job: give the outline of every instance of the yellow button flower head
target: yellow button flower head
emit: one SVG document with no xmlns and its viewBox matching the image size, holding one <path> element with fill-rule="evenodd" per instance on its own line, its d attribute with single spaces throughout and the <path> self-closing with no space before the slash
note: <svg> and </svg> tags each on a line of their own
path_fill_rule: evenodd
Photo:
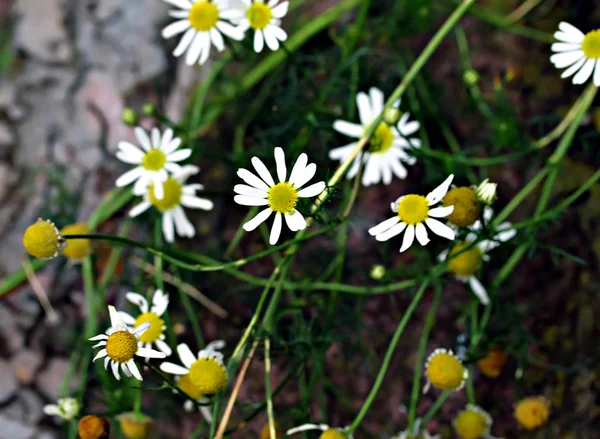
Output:
<svg viewBox="0 0 600 439">
<path fill-rule="evenodd" d="M 430 385 L 441 390 L 460 390 L 464 385 L 468 377 L 468 371 L 463 365 L 461 361 L 451 350 L 441 349 L 436 349 L 428 358 L 425 366 L 428 382 L 425 387 L 424 391 L 426 392 Z"/>
<path fill-rule="evenodd" d="M 337 429 L 331 428 L 329 428 L 323 432 L 320 436 L 319 439 L 347 439 L 347 436 L 341 431 Z"/>
<path fill-rule="evenodd" d="M 445 206 L 454 206 L 454 210 L 447 218 L 451 223 L 459 227 L 467 227 L 473 225 L 479 218 L 481 211 L 481 207 L 476 197 L 475 191 L 469 187 L 454 187 L 445 196 L 442 203 Z"/>
<path fill-rule="evenodd" d="M 194 384 L 199 392 L 204 395 L 212 395 L 217 393 L 224 389 L 228 381 L 228 374 L 223 362 L 223 353 L 216 351 L 223 348 L 225 344 L 222 340 L 209 343 L 203 350 L 199 351 L 197 357 L 193 355 L 187 344 L 179 344 L 177 348 L 178 355 L 184 366 L 181 366 L 173 363 L 165 362 L 160 365 L 160 369 L 171 374 L 183 376 L 189 376 L 190 381 Z"/>
<path fill-rule="evenodd" d="M 92 249 L 91 239 L 71 239 L 66 242 L 66 245 L 62 253 L 73 262 L 79 262 L 91 253 Z M 62 228 L 60 232 L 63 236 L 72 235 L 83 235 L 92 234 L 90 229 L 85 223 L 79 222 L 74 224 L 68 225 Z"/>
<path fill-rule="evenodd" d="M 269 439 L 271 438 L 269 424 L 265 424 L 261 430 L 260 437 L 260 439 Z M 281 426 L 278 422 L 275 422 L 275 438 L 279 438 L 284 436 L 285 432 Z"/>
<path fill-rule="evenodd" d="M 57 256 L 65 248 L 65 241 L 52 221 L 39 218 L 36 223 L 28 227 L 25 231 L 23 238 L 23 244 L 27 252 L 34 257 L 44 259 L 51 259 Z"/>
<path fill-rule="evenodd" d="M 127 439 L 144 439 L 148 436 L 152 422 L 152 418 L 149 417 L 140 413 L 132 412 L 127 412 L 118 416 L 119 423 L 123 434 Z"/>
<path fill-rule="evenodd" d="M 110 424 L 107 419 L 98 417 L 94 415 L 87 415 L 80 419 L 78 426 L 78 434 L 81 439 L 99 439 L 108 438 L 110 433 Z"/>
<path fill-rule="evenodd" d="M 485 357 L 478 360 L 477 364 L 482 374 L 489 378 L 495 378 L 499 376 L 503 368 L 506 364 L 508 360 L 503 350 L 499 348 L 494 348 L 489 351 Z"/>
<path fill-rule="evenodd" d="M 488 437 L 492 422 L 491 416 L 485 411 L 478 406 L 469 404 L 453 421 L 453 425 L 457 436 L 463 439 L 480 439 Z"/>
<path fill-rule="evenodd" d="M 528 430 L 532 430 L 538 428 L 546 423 L 550 414 L 550 403 L 544 396 L 535 396 L 526 398 L 518 402 L 515 406 L 514 415 L 520 425 Z"/>
</svg>

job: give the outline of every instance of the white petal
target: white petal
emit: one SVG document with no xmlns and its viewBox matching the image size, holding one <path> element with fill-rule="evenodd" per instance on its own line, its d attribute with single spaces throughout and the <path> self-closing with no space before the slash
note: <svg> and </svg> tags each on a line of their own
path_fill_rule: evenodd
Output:
<svg viewBox="0 0 600 439">
<path fill-rule="evenodd" d="M 157 350 L 145 348 L 138 348 L 136 355 L 141 357 L 148 358 L 164 358 L 166 357 L 165 353 L 157 351 Z"/>
<path fill-rule="evenodd" d="M 429 240 L 427 231 L 425 227 L 422 223 L 420 223 L 416 225 L 415 233 L 416 231 L 416 237 L 419 243 L 423 246 L 427 245 L 428 244 L 430 240 Z"/>
<path fill-rule="evenodd" d="M 173 18 L 181 19 L 184 18 L 189 18 L 189 11 L 185 10 L 169 10 L 168 15 Z"/>
<path fill-rule="evenodd" d="M 211 200 L 205 199 L 190 195 L 183 195 L 181 199 L 181 205 L 190 208 L 195 208 L 204 210 L 208 211 L 213 209 L 214 204 Z"/>
<path fill-rule="evenodd" d="M 178 7 L 182 9 L 188 10 L 192 8 L 192 3 L 188 0 L 164 0 L 165 2 Z"/>
<path fill-rule="evenodd" d="M 169 295 L 165 293 L 161 290 L 157 289 L 153 297 L 151 311 L 157 315 L 162 316 L 166 310 L 168 306 L 169 302 Z"/>
<path fill-rule="evenodd" d="M 376 240 L 382 242 L 386 241 L 402 233 L 407 226 L 406 223 L 401 222 L 401 223 L 396 224 L 387 230 L 381 233 L 376 236 Z"/>
<path fill-rule="evenodd" d="M 132 218 L 137 216 L 144 212 L 149 208 L 151 207 L 151 203 L 144 201 L 135 206 L 130 210 L 129 215 Z"/>
<path fill-rule="evenodd" d="M 217 29 L 218 28 L 214 27 L 210 30 L 210 37 L 213 44 L 218 51 L 221 52 L 225 49 L 225 46 L 223 38 L 221 34 Z"/>
<path fill-rule="evenodd" d="M 247 170 L 242 168 L 237 171 L 237 175 L 241 178 L 248 184 L 253 187 L 264 190 L 265 192 L 269 190 L 269 186 L 263 181 L 255 175 L 251 173 L 251 172 Z"/>
<path fill-rule="evenodd" d="M 420 127 L 420 123 L 417 121 L 406 122 L 406 120 L 402 120 L 405 118 L 408 119 L 409 115 L 409 113 L 404 113 L 403 117 L 398 125 L 398 129 L 400 133 L 404 136 L 409 136 L 417 131 Z"/>
<path fill-rule="evenodd" d="M 164 212 L 162 218 L 162 228 L 164 237 L 166 241 L 170 243 L 174 242 L 174 231 L 173 218 L 171 212 Z"/>
<path fill-rule="evenodd" d="M 121 363 L 121 368 L 123 372 L 127 377 L 131 377 L 132 375 L 126 363 Z"/>
<path fill-rule="evenodd" d="M 391 183 L 392 179 L 392 173 L 391 162 L 380 160 L 380 169 L 382 177 L 382 181 L 384 185 L 388 185 Z M 392 159 L 391 161 L 396 161 L 396 159 Z"/>
<path fill-rule="evenodd" d="M 174 135 L 174 133 L 173 129 L 169 128 L 167 128 L 164 132 L 160 143 L 159 148 L 164 154 L 164 150 L 166 149 L 173 139 Z"/>
<path fill-rule="evenodd" d="M 307 198 L 314 197 L 318 195 L 325 190 L 327 184 L 323 181 L 316 183 L 309 186 L 303 189 L 298 192 L 298 196 L 303 198 Z"/>
<path fill-rule="evenodd" d="M 265 41 L 268 47 L 273 51 L 275 51 L 279 49 L 279 41 L 271 30 L 275 26 L 266 26 L 268 27 L 263 30 Z"/>
<path fill-rule="evenodd" d="M 167 373 L 175 375 L 185 375 L 189 373 L 189 369 L 173 363 L 168 362 L 164 362 L 160 365 L 159 369 Z"/>
<path fill-rule="evenodd" d="M 139 338 L 144 333 L 148 330 L 150 326 L 150 322 L 144 322 L 135 327 L 132 332 L 133 335 Z"/>
<path fill-rule="evenodd" d="M 137 139 L 143 148 L 147 151 L 148 151 L 153 148 L 152 147 L 150 140 L 145 130 L 141 127 L 137 127 L 134 129 L 134 133 Z"/>
<path fill-rule="evenodd" d="M 407 176 L 407 171 L 405 167 L 399 159 L 397 159 L 390 162 L 390 165 L 393 172 L 397 177 L 401 179 L 405 179 Z"/>
<path fill-rule="evenodd" d="M 554 52 L 567 52 L 581 49 L 581 44 L 565 43 L 556 43 L 552 44 L 551 49 Z"/>
<path fill-rule="evenodd" d="M 178 235 L 184 237 L 191 238 L 195 236 L 195 228 L 189 220 L 185 212 L 181 206 L 176 206 L 173 210 L 173 214 L 174 220 Z"/>
<path fill-rule="evenodd" d="M 595 59 L 588 59 L 578 73 L 574 76 L 572 80 L 573 84 L 583 84 L 589 79 L 593 72 L 596 61 Z"/>
<path fill-rule="evenodd" d="M 426 198 L 430 206 L 434 205 L 440 201 L 446 194 L 453 179 L 454 175 L 452 173 L 446 180 L 431 192 L 428 194 Z"/>
<path fill-rule="evenodd" d="M 202 37 L 202 44 L 200 57 L 199 61 L 198 61 L 200 65 L 204 64 L 208 59 L 210 55 L 211 44 L 210 33 L 208 32 L 201 32 L 200 34 Z"/>
<path fill-rule="evenodd" d="M 253 218 L 247 222 L 243 225 L 243 229 L 248 232 L 255 230 L 258 226 L 268 219 L 271 214 L 272 210 L 268 207 L 259 213 Z"/>
<path fill-rule="evenodd" d="M 265 198 L 268 196 L 268 192 L 262 189 L 258 189 L 247 185 L 239 184 L 234 186 L 234 192 L 239 195 L 250 196 L 248 197 Z"/>
<path fill-rule="evenodd" d="M 134 292 L 128 292 L 125 297 L 131 303 L 135 305 L 140 309 L 142 313 L 144 313 L 148 312 L 148 303 L 144 296 Z"/>
<path fill-rule="evenodd" d="M 454 232 L 451 228 L 437 220 L 432 218 L 428 218 L 425 222 L 428 227 L 437 235 L 445 238 L 450 240 L 454 240 L 455 236 Z"/>
<path fill-rule="evenodd" d="M 365 126 L 369 125 L 375 117 L 371 108 L 371 102 L 368 95 L 363 92 L 359 92 L 356 97 L 356 102 L 359 114 L 359 118 L 362 125 Z"/>
<path fill-rule="evenodd" d="M 567 69 L 561 74 L 561 78 L 566 78 L 573 75 L 574 74 L 583 66 L 587 59 L 587 58 L 583 57 Z"/>
<path fill-rule="evenodd" d="M 122 311 L 119 311 L 119 313 L 123 321 L 126 325 L 131 326 L 134 324 L 136 319 L 134 317 L 127 313 Z"/>
<path fill-rule="evenodd" d="M 168 155 L 166 159 L 172 162 L 178 162 L 186 159 L 190 157 L 192 153 L 192 149 L 182 149 Z"/>
<path fill-rule="evenodd" d="M 469 278 L 469 284 L 473 292 L 479 299 L 483 305 L 489 305 L 489 297 L 485 288 L 477 278 L 472 274 Z"/>
<path fill-rule="evenodd" d="M 333 160 L 338 160 L 343 161 L 357 145 L 357 142 L 353 142 L 353 143 L 332 149 L 329 152 L 329 158 Z"/>
<path fill-rule="evenodd" d="M 550 61 L 554 64 L 556 68 L 563 68 L 572 65 L 585 56 L 582 50 L 578 50 L 571 52 L 563 52 L 555 54 L 550 57 Z"/>
<path fill-rule="evenodd" d="M 285 155 L 283 149 L 280 147 L 275 147 L 274 153 L 276 164 L 276 169 L 279 182 L 285 182 L 287 177 L 287 170 L 285 160 Z"/>
<path fill-rule="evenodd" d="M 364 132 L 364 128 L 360 125 L 341 120 L 336 120 L 333 125 L 333 128 L 340 133 L 344 134 L 350 137 L 361 138 Z"/>
<path fill-rule="evenodd" d="M 254 49 L 256 53 L 260 53 L 263 49 L 264 45 L 264 41 L 262 32 L 258 30 L 254 32 Z"/>
<path fill-rule="evenodd" d="M 187 19 L 181 19 L 183 20 L 176 21 L 167 26 L 162 30 L 161 34 L 163 38 L 168 39 L 183 32 L 187 30 L 191 27 L 190 21 Z"/>
<path fill-rule="evenodd" d="M 385 99 L 382 91 L 375 87 L 370 87 L 369 93 L 371 104 L 371 109 L 373 118 L 383 112 Z"/>
<path fill-rule="evenodd" d="M 276 213 L 274 222 L 271 230 L 270 237 L 269 241 L 270 245 L 275 245 L 279 239 L 281 233 L 282 225 L 282 217 L 281 219 L 282 214 L 278 213 Z"/>
<path fill-rule="evenodd" d="M 136 364 L 134 360 L 132 360 L 134 359 L 130 360 L 126 363 L 129 370 L 133 376 L 134 377 L 140 381 L 143 381 L 143 379 Z"/>
<path fill-rule="evenodd" d="M 134 145 L 130 143 L 125 141 L 118 142 L 118 151 L 123 153 L 132 161 L 126 163 L 132 163 L 137 164 L 141 163 L 145 155 L 145 154 L 141 149 Z"/>
<path fill-rule="evenodd" d="M 113 328 L 117 328 L 124 327 L 124 323 L 121 318 L 120 315 L 114 306 L 110 305 L 108 307 L 111 324 L 112 329 Z"/>
<path fill-rule="evenodd" d="M 429 216 L 432 217 L 439 218 L 446 217 L 452 213 L 454 209 L 454 208 L 453 204 L 452 206 L 442 206 L 434 208 L 429 210 Z"/>
<path fill-rule="evenodd" d="M 289 214 L 284 215 L 286 222 L 290 230 L 294 232 L 303 230 L 307 227 L 306 221 L 302 214 L 297 210 L 291 215 L 287 215 Z"/>
<path fill-rule="evenodd" d="M 595 68 L 593 80 L 594 84 L 596 87 L 600 87 L 600 59 L 597 59 Z"/>
<path fill-rule="evenodd" d="M 134 195 L 140 196 L 145 194 L 151 181 L 151 173 L 147 172 L 145 172 L 138 178 L 133 187 L 132 191 Z"/>
<path fill-rule="evenodd" d="M 578 38 L 581 42 L 585 37 L 584 33 L 574 26 L 566 22 L 560 22 L 559 25 L 559 29 L 563 32 L 573 37 L 574 38 Z"/>
<path fill-rule="evenodd" d="M 196 358 L 193 354 L 188 345 L 183 343 L 177 346 L 178 355 L 184 366 L 188 369 L 190 369 L 192 365 L 196 360 Z"/>
<path fill-rule="evenodd" d="M 164 147 L 161 149 L 164 154 L 167 155 L 178 149 L 182 142 L 181 138 L 176 137 L 171 141 Z"/>
<path fill-rule="evenodd" d="M 301 180 L 302 173 L 304 173 L 308 163 L 308 158 L 306 153 L 302 153 L 298 158 L 295 163 L 293 167 L 290 175 L 289 182 L 294 185 L 298 189 L 302 186 L 296 185 L 297 181 Z"/>
<path fill-rule="evenodd" d="M 305 168 L 303 172 L 296 179 L 294 183 L 293 183 L 296 188 L 300 188 L 306 184 L 307 182 L 313 178 L 315 174 L 317 169 L 316 164 L 312 163 L 305 167 Z"/>
<path fill-rule="evenodd" d="M 289 8 L 289 3 L 290 2 L 286 1 L 272 8 L 271 12 L 273 16 L 274 17 L 280 19 L 284 17 L 287 13 Z"/>
<path fill-rule="evenodd" d="M 136 167 L 125 173 L 118 178 L 114 184 L 118 187 L 123 187 L 128 185 L 140 177 L 145 170 L 141 167 Z"/>
<path fill-rule="evenodd" d="M 108 354 L 106 349 L 101 349 L 96 355 L 93 359 L 92 362 L 94 362 L 98 359 L 100 359 L 106 357 Z"/>
<path fill-rule="evenodd" d="M 57 405 L 51 404 L 49 405 L 45 405 L 43 408 L 43 413 L 49 416 L 60 416 L 63 414 L 62 413 Z"/>
<path fill-rule="evenodd" d="M 222 33 L 230 38 L 235 40 L 240 41 L 244 38 L 245 33 L 243 29 L 239 27 L 235 27 L 228 23 L 224 21 L 218 21 L 217 27 Z"/>
<path fill-rule="evenodd" d="M 276 185 L 270 173 L 267 168 L 261 160 L 257 157 L 253 157 L 251 160 L 253 166 L 257 172 L 259 177 L 269 186 Z"/>
<path fill-rule="evenodd" d="M 111 364 L 111 368 L 114 376 L 116 380 L 120 380 L 119 369 L 119 363 L 113 361 Z"/>
<path fill-rule="evenodd" d="M 375 226 L 369 229 L 368 232 L 370 235 L 374 236 L 378 235 L 396 225 L 401 220 L 397 217 L 399 216 L 395 216 L 391 218 L 390 218 Z"/>
<path fill-rule="evenodd" d="M 268 200 L 263 198 L 253 197 L 241 195 L 237 195 L 233 198 L 235 202 L 241 205 L 250 206 L 261 206 L 268 205 Z"/>
<path fill-rule="evenodd" d="M 157 348 L 167 356 L 170 356 L 172 353 L 172 351 L 168 344 L 161 340 L 157 340 L 156 342 Z"/>
<path fill-rule="evenodd" d="M 403 240 L 402 245 L 399 252 L 403 252 L 407 250 L 412 244 L 414 240 L 415 234 L 415 228 L 413 225 L 409 225 L 406 229 Z"/>
<path fill-rule="evenodd" d="M 109 337 L 105 334 L 100 334 L 98 335 L 88 339 L 90 341 L 107 340 L 108 338 Z"/>
<path fill-rule="evenodd" d="M 204 42 L 205 40 L 203 35 L 206 32 L 196 32 L 193 40 L 190 44 L 190 46 L 187 52 L 186 59 L 186 64 L 190 66 L 195 64 L 198 60 L 202 51 Z"/>
<path fill-rule="evenodd" d="M 275 25 L 269 24 L 265 30 L 275 38 L 279 41 L 286 41 L 288 37 L 287 33 L 280 27 Z"/>
<path fill-rule="evenodd" d="M 377 184 L 380 182 L 381 178 L 380 166 L 379 165 L 381 156 L 378 154 L 372 154 L 368 156 L 368 157 L 363 174 L 362 182 L 364 186 L 368 186 L 372 184 Z"/>
</svg>

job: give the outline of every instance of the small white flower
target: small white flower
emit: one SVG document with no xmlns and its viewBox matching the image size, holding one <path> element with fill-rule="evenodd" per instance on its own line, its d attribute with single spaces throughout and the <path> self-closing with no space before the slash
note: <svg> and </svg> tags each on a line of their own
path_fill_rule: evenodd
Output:
<svg viewBox="0 0 600 439">
<path fill-rule="evenodd" d="M 166 2 L 179 8 L 179 10 L 170 10 L 169 15 L 178 20 L 165 27 L 162 31 L 162 37 L 166 39 L 184 33 L 173 53 L 176 58 L 187 52 L 186 59 L 186 65 L 192 65 L 196 63 L 204 64 L 210 56 L 211 43 L 220 53 L 226 48 L 222 34 L 237 41 L 243 40 L 244 32 L 240 27 L 235 27 L 229 21 L 239 18 L 239 11 L 230 8 L 228 0 L 163 0 Z"/>
<path fill-rule="evenodd" d="M 254 30 L 254 48 L 255 52 L 260 53 L 263 49 L 265 42 L 272 51 L 278 50 L 280 45 L 280 41 L 286 41 L 288 36 L 286 32 L 280 27 L 281 21 L 288 12 L 289 2 L 287 1 L 279 3 L 280 0 L 269 0 L 267 4 L 262 0 L 239 0 L 247 7 L 239 21 L 241 28 L 245 31 L 251 28 Z"/>
<path fill-rule="evenodd" d="M 584 34 L 578 29 L 569 23 L 561 22 L 559 25 L 559 30 L 553 35 L 559 42 L 552 45 L 551 50 L 556 53 L 549 58 L 557 69 L 567 68 L 561 75 L 562 79 L 573 75 L 572 84 L 582 84 L 589 80 L 593 74 L 593 81 L 596 86 L 600 88 L 600 28 Z"/>
<path fill-rule="evenodd" d="M 316 163 L 308 164 L 308 156 L 304 152 L 299 156 L 288 178 L 283 148 L 277 147 L 274 151 L 277 173 L 279 182 L 276 184 L 263 162 L 257 157 L 252 157 L 252 163 L 259 177 L 245 169 L 239 169 L 237 173 L 248 185 L 239 184 L 234 187 L 234 191 L 238 194 L 234 198 L 236 203 L 246 206 L 269 206 L 243 225 L 244 231 L 252 231 L 269 218 L 272 212 L 276 213 L 270 235 L 270 244 L 275 245 L 279 239 L 282 227 L 282 217 L 284 217 L 289 229 L 294 232 L 306 229 L 306 221 L 302 214 L 295 209 L 299 198 L 308 198 L 317 196 L 326 188 L 324 180 L 301 189 L 316 174 Z"/>
<path fill-rule="evenodd" d="M 404 113 L 395 127 L 381 122 L 372 135 L 362 154 L 362 159 L 365 165 L 361 183 L 365 186 L 382 182 L 387 185 L 391 184 L 393 174 L 404 180 L 408 174 L 403 162 L 411 166 L 416 163 L 416 159 L 408 154 L 407 149 L 420 148 L 421 144 L 419 139 L 407 137 L 416 132 L 420 126 L 418 121 L 409 121 L 410 113 Z M 358 93 L 356 99 L 360 120 L 360 124 L 339 120 L 335 121 L 333 127 L 336 131 L 353 138 L 360 139 L 373 122 L 384 109 L 385 102 L 383 92 L 374 87 L 369 90 L 369 95 L 363 92 Z M 355 148 L 358 140 L 347 145 L 332 149 L 329 153 L 330 159 L 343 162 Z M 359 170 L 361 157 L 359 153 L 347 174 L 348 179 L 354 178 Z M 398 108 L 400 104 L 400 99 L 393 104 L 393 108 Z"/>
<path fill-rule="evenodd" d="M 195 234 L 195 230 L 185 213 L 183 207 L 207 210 L 213 209 L 213 202 L 196 196 L 196 190 L 203 190 L 203 185 L 199 184 L 183 185 L 189 177 L 198 173 L 200 168 L 192 165 L 188 165 L 181 168 L 181 171 L 174 174 L 164 182 L 164 198 L 158 199 L 153 190 L 153 185 L 149 186 L 147 191 L 144 195 L 144 201 L 133 207 L 129 213 L 130 217 L 136 217 L 152 206 L 162 212 L 162 228 L 165 239 L 169 242 L 174 242 L 174 235 L 176 230 L 178 236 L 192 238 Z"/>
<path fill-rule="evenodd" d="M 442 437 L 439 435 L 432 435 L 425 429 L 421 430 L 422 419 L 418 417 L 415 421 L 412 434 L 408 429 L 402 432 L 397 435 L 390 438 L 391 439 L 411 439 L 415 437 L 418 437 L 422 439 L 439 439 Z"/>
<path fill-rule="evenodd" d="M 421 245 L 425 246 L 430 241 L 424 223 L 436 234 L 450 240 L 454 240 L 455 236 L 454 231 L 446 225 L 435 219 L 446 217 L 452 213 L 454 206 L 430 208 L 442 200 L 446 194 L 453 179 L 451 174 L 445 181 L 425 197 L 413 194 L 400 197 L 395 202 L 391 203 L 391 210 L 398 214 L 393 217 L 368 230 L 370 234 L 376 237 L 376 241 L 386 241 L 406 230 L 400 252 L 407 250 L 413 243 L 415 236 Z"/>
<path fill-rule="evenodd" d="M 106 370 L 110 362 L 112 371 L 116 379 L 120 381 L 119 366 L 128 377 L 132 375 L 137 379 L 142 381 L 142 377 L 134 360 L 135 355 L 146 358 L 165 358 L 165 354 L 152 349 L 139 347 L 138 340 L 150 326 L 150 323 L 143 323 L 133 329 L 129 329 L 123 321 L 119 313 L 114 307 L 109 305 L 108 307 L 111 323 L 111 327 L 103 334 L 90 338 L 89 341 L 100 341 L 92 348 L 102 347 L 93 360 L 94 362 L 98 359 L 104 358 L 104 366 Z"/>
<path fill-rule="evenodd" d="M 137 166 L 119 177 L 116 182 L 116 187 L 123 187 L 135 182 L 132 192 L 136 195 L 142 195 L 147 189 L 150 184 L 154 185 L 157 198 L 163 199 L 163 183 L 168 179 L 168 173 L 180 172 L 182 168 L 178 163 L 190 157 L 191 149 L 178 149 L 181 144 L 181 138 L 174 138 L 173 130 L 169 128 L 162 135 L 157 128 L 153 128 L 150 138 L 143 128 L 137 127 L 133 130 L 142 148 L 125 141 L 119 142 L 116 155 L 119 160 Z"/>
<path fill-rule="evenodd" d="M 142 295 L 132 292 L 127 293 L 126 298 L 129 302 L 137 306 L 141 313 L 136 318 L 125 312 L 121 311 L 119 312 L 125 324 L 131 327 L 136 327 L 144 323 L 150 323 L 149 327 L 139 338 L 139 347 L 151 348 L 154 343 L 158 350 L 162 352 L 167 356 L 171 355 L 172 351 L 170 347 L 165 343 L 165 333 L 166 327 L 161 316 L 166 312 L 169 302 L 169 296 L 161 290 L 157 288 L 152 300 L 152 305 L 150 309 L 147 301 Z"/>
<path fill-rule="evenodd" d="M 483 226 L 480 220 L 479 220 L 469 228 L 471 231 L 467 236 L 465 241 L 457 243 L 452 249 L 448 249 L 441 252 L 438 258 L 441 261 L 448 259 L 448 267 L 451 272 L 455 274 L 457 280 L 468 283 L 472 291 L 479 299 L 483 305 L 489 305 L 489 297 L 485 288 L 475 275 L 475 273 L 483 261 L 489 261 L 490 257 L 487 253 L 502 243 L 512 239 L 517 233 L 510 222 L 505 222 L 499 225 L 493 238 L 489 240 L 484 240 L 472 245 L 477 239 L 477 232 L 481 231 Z M 489 206 L 484 209 L 484 220 L 488 224 L 493 215 L 493 211 Z M 452 257 L 453 253 L 457 255 Z"/>
<path fill-rule="evenodd" d="M 492 183 L 487 178 L 476 188 L 475 193 L 477 200 L 485 204 L 490 205 L 494 203 L 497 198 L 497 183 Z"/>
<path fill-rule="evenodd" d="M 61 398 L 57 399 L 57 404 L 51 404 L 43 406 L 43 411 L 46 415 L 59 417 L 65 421 L 69 421 L 77 417 L 80 411 L 81 406 L 78 400 L 71 397 Z"/>
</svg>

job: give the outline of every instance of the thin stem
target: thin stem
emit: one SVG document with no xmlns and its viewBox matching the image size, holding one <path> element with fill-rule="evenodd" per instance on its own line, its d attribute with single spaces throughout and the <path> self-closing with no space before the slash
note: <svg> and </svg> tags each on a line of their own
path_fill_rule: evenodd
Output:
<svg viewBox="0 0 600 439">
<path fill-rule="evenodd" d="M 270 439 L 276 439 L 276 433 L 274 416 L 273 403 L 273 398 L 271 384 L 271 371 L 270 348 L 270 339 L 267 337 L 264 342 L 265 350 L 265 390 L 267 406 L 268 421 L 269 427 L 269 433 Z"/>
<path fill-rule="evenodd" d="M 425 414 L 422 419 L 422 425 L 426 425 L 434 416 L 448 398 L 453 391 L 443 391 L 438 397 L 430 409 Z"/>
</svg>

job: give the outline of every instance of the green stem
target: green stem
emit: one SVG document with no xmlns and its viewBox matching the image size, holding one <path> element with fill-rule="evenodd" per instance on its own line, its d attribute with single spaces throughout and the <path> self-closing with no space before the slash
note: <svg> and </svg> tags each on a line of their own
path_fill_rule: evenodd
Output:
<svg viewBox="0 0 600 439">
<path fill-rule="evenodd" d="M 273 405 L 273 398 L 271 384 L 271 371 L 270 348 L 270 340 L 267 336 L 264 341 L 265 351 L 265 389 L 267 408 L 268 421 L 269 429 L 269 433 L 270 439 L 276 439 L 276 434 L 274 414 Z"/>
<path fill-rule="evenodd" d="M 426 413 L 422 419 L 422 426 L 426 425 L 434 416 L 448 398 L 451 395 L 452 391 L 443 391 L 438 397 L 430 409 Z"/>
</svg>

